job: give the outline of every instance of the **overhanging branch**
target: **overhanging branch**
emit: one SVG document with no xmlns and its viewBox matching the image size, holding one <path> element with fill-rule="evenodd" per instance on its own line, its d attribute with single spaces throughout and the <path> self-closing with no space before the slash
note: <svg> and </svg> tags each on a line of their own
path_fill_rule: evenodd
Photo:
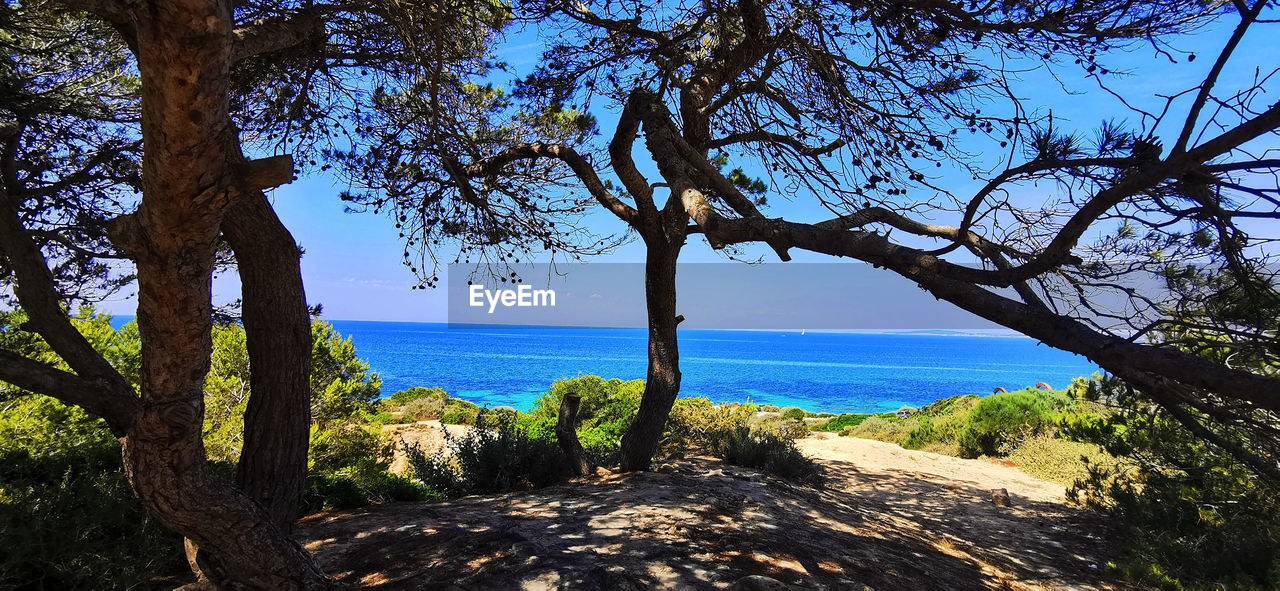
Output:
<svg viewBox="0 0 1280 591">
<path fill-rule="evenodd" d="M 135 396 L 112 391 L 112 385 L 85 379 L 79 376 L 27 358 L 10 351 L 0 349 L 0 380 L 29 391 L 50 396 L 66 404 L 78 406 L 90 413 L 106 420 L 112 431 L 119 437 L 125 433 L 140 409 L 139 399 Z"/>
</svg>

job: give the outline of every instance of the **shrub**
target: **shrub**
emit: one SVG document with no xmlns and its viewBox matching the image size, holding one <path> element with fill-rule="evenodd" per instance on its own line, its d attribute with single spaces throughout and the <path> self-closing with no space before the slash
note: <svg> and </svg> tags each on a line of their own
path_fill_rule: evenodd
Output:
<svg viewBox="0 0 1280 591">
<path fill-rule="evenodd" d="M 781 410 L 778 406 L 770 404 L 759 405 L 759 410 L 762 412 L 778 412 Z"/>
<path fill-rule="evenodd" d="M 567 479 L 570 474 L 570 467 L 558 445 L 551 439 L 530 437 L 527 429 L 518 427 L 514 416 L 504 413 L 495 416 L 485 413 L 479 415 L 475 428 L 456 440 L 447 434 L 448 446 L 434 454 L 426 455 L 414 444 L 405 449 L 412 477 L 429 488 L 449 496 L 512 491 L 544 486 Z"/>
<path fill-rule="evenodd" d="M 478 417 L 479 412 L 466 409 L 455 408 L 444 413 L 440 418 L 440 422 L 444 424 L 467 425 L 475 425 Z"/>
<path fill-rule="evenodd" d="M 921 408 L 917 414 L 933 417 L 949 415 L 958 415 L 962 416 L 967 413 L 980 402 L 981 398 L 975 395 L 959 395 L 941 399 Z"/>
<path fill-rule="evenodd" d="M 446 399 L 433 397 L 421 397 L 411 400 L 402 407 L 402 411 L 406 417 L 410 417 L 416 420 L 424 420 L 439 419 L 444 415 L 446 407 Z"/>
<path fill-rule="evenodd" d="M 806 417 L 806 412 L 802 409 L 795 407 L 788 407 L 779 411 L 781 419 L 802 419 Z"/>
<path fill-rule="evenodd" d="M 858 425 L 851 427 L 847 427 L 842 431 L 842 435 L 888 442 L 901 445 L 905 443 L 914 427 L 919 423 L 916 418 L 905 420 L 890 419 L 877 416 L 867 418 Z"/>
<path fill-rule="evenodd" d="M 354 470 L 347 473 L 312 474 L 308 476 L 302 501 L 300 507 L 305 514 L 330 509 L 346 510 L 384 502 L 419 502 L 443 499 L 442 495 L 425 486 L 410 479 L 381 470 Z"/>
<path fill-rule="evenodd" d="M 1118 527 L 1122 550 L 1119 569 L 1133 579 L 1171 589 L 1272 589 L 1280 587 L 1280 493 L 1264 484 L 1240 461 L 1194 435 L 1148 397 L 1112 378 L 1096 379 L 1083 395 L 1104 401 L 1116 411 L 1092 421 L 1078 423 L 1063 431 L 1064 435 L 1101 445 L 1109 452 L 1127 461 L 1117 469 L 1093 463 L 1088 478 L 1071 488 L 1069 497 L 1110 515 Z M 1211 425 L 1213 420 L 1200 417 Z"/>
<path fill-rule="evenodd" d="M 1070 486 L 1089 477 L 1091 464 L 1115 470 L 1118 460 L 1099 446 L 1093 444 L 1066 440 L 1045 434 L 1024 439 L 1008 457 L 1017 467 L 1030 475 L 1066 486 Z"/>
<path fill-rule="evenodd" d="M 1034 390 L 1024 390 L 982 398 L 967 416 L 967 423 L 959 432 L 956 438 L 964 457 L 974 457 L 1007 453 L 1021 439 L 1042 433 L 1054 427 L 1059 412 L 1070 403 L 1070 399 L 1059 393 Z"/>
<path fill-rule="evenodd" d="M 353 466 L 366 465 L 376 465 L 384 469 L 389 465 L 392 455 L 392 445 L 360 424 L 348 423 L 323 429 L 317 426 L 311 428 L 309 447 L 309 472 L 330 473 L 346 470 Z"/>
<path fill-rule="evenodd" d="M 162 527 L 138 502 L 122 473 L 121 448 L 102 423 L 81 411 L 44 396 L 24 394 L 0 400 L 0 588 L 65 589 L 137 588 L 147 586 L 155 576 L 183 570 L 181 537 Z"/>
<path fill-rule="evenodd" d="M 917 413 L 912 419 L 916 421 L 916 425 L 911 431 L 902 445 L 906 449 L 953 450 L 950 455 L 960 455 L 960 448 L 958 442 L 959 434 L 968 426 L 968 415 L 969 407 L 964 405 L 950 406 L 949 413 L 932 415 L 923 412 Z"/>
<path fill-rule="evenodd" d="M 478 417 L 482 413 L 483 409 L 479 406 L 468 401 L 452 398 L 446 398 L 444 401 L 444 410 L 439 419 L 441 423 L 447 424 L 470 425 L 475 425 Z"/>
<path fill-rule="evenodd" d="M 619 439 L 638 410 L 644 387 L 644 380 L 623 381 L 616 379 L 606 380 L 596 375 L 583 375 L 572 378 L 559 380 L 552 383 L 550 391 L 535 402 L 525 423 L 536 432 L 551 436 L 558 419 L 559 408 L 564 397 L 571 394 L 581 398 L 576 423 L 581 437 L 585 431 L 598 431 L 594 437 Z"/>
<path fill-rule="evenodd" d="M 756 413 L 754 405 L 716 405 L 706 397 L 680 399 L 676 401 L 668 418 L 662 444 L 663 449 L 668 453 L 694 449 L 705 449 L 717 439 L 740 428 L 745 428 Z"/>
<path fill-rule="evenodd" d="M 618 466 L 621 462 L 621 453 L 620 436 L 616 436 L 601 428 L 592 428 L 578 432 L 579 441 L 589 464 L 596 466 Z"/>
<path fill-rule="evenodd" d="M 857 426 L 872 415 L 860 414 L 842 414 L 823 423 L 816 425 L 810 428 L 817 431 L 836 432 L 842 431 L 847 427 Z"/>
<path fill-rule="evenodd" d="M 728 463 L 757 469 L 774 476 L 807 484 L 818 486 L 822 484 L 822 468 L 800 452 L 792 440 L 768 433 L 754 432 L 744 427 L 740 427 L 716 437 L 712 445 L 713 453 Z"/>
<path fill-rule="evenodd" d="M 424 399 L 437 399 L 443 401 L 449 397 L 443 389 L 435 388 L 412 387 L 406 390 L 399 391 L 391 395 L 388 400 L 391 405 L 396 408 L 401 408 L 416 400 Z"/>
<path fill-rule="evenodd" d="M 809 431 L 809 425 L 802 419 L 789 419 L 778 417 L 768 417 L 754 422 L 751 426 L 752 430 L 756 432 L 770 434 L 785 439 L 792 440 L 805 437 Z"/>
</svg>

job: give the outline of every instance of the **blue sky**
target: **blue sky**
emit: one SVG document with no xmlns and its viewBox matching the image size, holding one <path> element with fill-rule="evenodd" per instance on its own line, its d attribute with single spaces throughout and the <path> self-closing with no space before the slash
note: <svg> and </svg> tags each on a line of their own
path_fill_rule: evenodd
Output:
<svg viewBox="0 0 1280 591">
<path fill-rule="evenodd" d="M 346 213 L 337 193 L 345 189 L 334 176 L 316 172 L 271 193 L 277 212 L 304 250 L 303 271 L 309 303 L 323 305 L 327 319 L 445 322 L 447 315 L 446 289 L 410 290 L 416 279 L 402 263 L 403 247 L 391 220 L 383 215 Z M 1144 107 L 1157 107 L 1164 102 L 1155 96 L 1158 92 L 1175 92 L 1194 85 L 1206 73 L 1233 23 L 1226 19 L 1208 30 L 1175 42 L 1175 48 L 1196 53 L 1199 59 L 1191 63 L 1171 63 L 1146 45 L 1102 60 L 1114 70 L 1129 70 L 1132 75 L 1110 81 Z M 1076 129 L 1088 135 L 1104 118 L 1138 122 L 1109 94 L 1098 90 L 1079 68 L 1064 63 L 1056 69 L 1065 82 L 1080 92 L 1068 95 L 1043 69 L 1027 74 L 1014 92 L 1029 101 L 1050 108 L 1063 129 Z M 1252 77 L 1255 67 L 1275 60 L 1264 36 L 1270 32 L 1261 27 L 1246 38 L 1221 85 Z M 536 30 L 512 33 L 499 48 L 500 56 L 518 72 L 527 71 L 536 62 L 541 44 Z M 766 214 L 802 221 L 817 221 L 831 216 L 816 206 L 772 199 Z M 680 260 L 688 263 L 724 262 L 724 257 L 710 250 L 702 240 L 692 237 Z M 598 233 L 611 234 L 625 230 L 623 223 L 597 207 L 588 217 L 588 226 Z M 643 244 L 633 241 L 595 260 L 611 262 L 643 262 Z M 972 193 L 980 183 L 956 171 L 944 171 L 943 182 L 959 194 Z M 235 300 L 239 287 L 233 273 L 215 281 L 215 300 Z M 121 297 L 102 304 L 107 312 L 132 315 L 136 303 L 133 297 Z M 830 258 L 794 250 L 793 255 L 798 262 L 831 262 Z M 602 130 L 611 130 L 614 123 L 613 114 L 596 109 Z M 976 139 L 963 147 L 976 152 L 988 151 L 996 145 Z M 794 286 L 795 302 L 817 301 L 800 286 Z M 817 320 L 825 311 L 816 305 L 810 307 Z M 637 162 L 647 162 L 642 151 L 636 151 Z M 752 250 L 754 254 L 766 255 L 768 251 Z M 886 275 L 886 282 L 898 281 Z"/>
</svg>

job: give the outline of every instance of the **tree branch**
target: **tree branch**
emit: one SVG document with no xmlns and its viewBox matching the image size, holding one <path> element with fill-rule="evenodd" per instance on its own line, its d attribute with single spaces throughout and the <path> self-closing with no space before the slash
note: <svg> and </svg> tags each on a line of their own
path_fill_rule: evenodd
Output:
<svg viewBox="0 0 1280 591">
<path fill-rule="evenodd" d="M 938 259 L 891 242 L 881 235 L 869 232 L 822 229 L 813 225 L 766 219 L 727 219 L 703 207 L 696 212 L 707 218 L 706 223 L 695 217 L 714 243 L 728 244 L 752 241 L 773 242 L 835 256 L 847 256 L 887 268 L 915 282 L 935 296 L 979 316 L 1037 339 L 1056 348 L 1083 355 L 1116 375 L 1138 371 L 1164 376 L 1175 381 L 1280 412 L 1280 380 L 1226 367 L 1200 357 L 1179 351 L 1142 344 L 1100 333 L 1076 320 L 1058 315 L 1033 304 L 1019 302 L 994 293 L 972 283 L 951 278 L 940 272 Z"/>
<path fill-rule="evenodd" d="M 78 406 L 90 413 L 106 420 L 108 425 L 117 436 L 122 436 L 134 419 L 140 409 L 140 403 L 136 396 L 126 399 L 112 394 L 110 385 L 83 378 L 77 375 L 25 357 L 7 350 L 0 349 L 0 380 L 29 391 L 53 397 L 66 404 Z"/>
<path fill-rule="evenodd" d="M 74 397 L 75 403 L 88 402 L 86 409 L 107 419 L 114 432 L 121 433 L 128 428 L 137 412 L 139 399 L 131 384 L 99 353 L 71 323 L 63 310 L 53 277 L 39 248 L 22 226 L 14 197 L 0 192 L 0 254 L 5 257 L 16 281 L 14 292 L 29 318 L 28 323 L 75 372 L 81 381 L 97 384 L 94 388 Z M 58 385 L 56 392 L 65 394 L 66 380 L 58 381 L 46 375 L 46 385 Z M 99 394 L 95 397 L 90 395 L 91 390 Z M 21 367 L 31 371 L 29 366 Z"/>
<path fill-rule="evenodd" d="M 326 34 L 324 21 L 312 10 L 302 10 L 291 17 L 257 22 L 249 26 L 238 28 L 233 31 L 233 39 L 231 60 L 233 64 L 246 58 L 290 48 L 307 42 L 322 39 Z"/>
<path fill-rule="evenodd" d="M 536 158 L 551 158 L 558 159 L 566 163 L 593 197 L 623 221 L 633 226 L 638 223 L 638 211 L 618 199 L 607 190 L 594 169 L 587 160 L 571 147 L 563 144 L 545 144 L 541 142 L 520 144 L 510 147 L 487 159 L 461 167 L 460 172 L 469 178 L 477 178 L 495 174 L 505 165 L 517 160 Z"/>
</svg>

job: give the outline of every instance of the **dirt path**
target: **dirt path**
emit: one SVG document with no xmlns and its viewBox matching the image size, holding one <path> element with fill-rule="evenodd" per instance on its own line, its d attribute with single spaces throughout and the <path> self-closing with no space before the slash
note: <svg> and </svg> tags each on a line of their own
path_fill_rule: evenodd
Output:
<svg viewBox="0 0 1280 591">
<path fill-rule="evenodd" d="M 1034 501 L 1059 502 L 1063 500 L 1065 489 L 1062 485 L 1038 479 L 1027 474 L 1012 465 L 986 460 L 970 460 L 934 453 L 904 449 L 895 444 L 872 440 L 821 434 L 813 434 L 797 442 L 797 447 L 808 456 L 856 473 L 861 476 L 858 480 L 869 486 L 860 487 L 865 491 L 873 491 L 887 483 L 891 485 L 904 481 L 921 480 L 960 487 L 984 489 L 1006 488 L 1011 495 Z"/>
<path fill-rule="evenodd" d="M 1100 517 L 1053 500 L 1063 491 L 1005 466 L 904 450 L 878 441 L 809 438 L 799 444 L 827 468 L 827 486 L 821 490 L 797 487 L 707 458 L 695 458 L 667 465 L 652 473 L 612 474 L 522 493 L 468 497 L 440 503 L 385 505 L 355 512 L 314 515 L 304 520 L 297 533 L 326 569 L 348 582 L 381 589 L 743 589 L 767 576 L 792 589 L 1089 589 L 1116 588 L 1101 565 L 1110 557 Z M 1014 505 L 999 508 L 990 501 L 990 488 L 1008 488 Z"/>
</svg>

